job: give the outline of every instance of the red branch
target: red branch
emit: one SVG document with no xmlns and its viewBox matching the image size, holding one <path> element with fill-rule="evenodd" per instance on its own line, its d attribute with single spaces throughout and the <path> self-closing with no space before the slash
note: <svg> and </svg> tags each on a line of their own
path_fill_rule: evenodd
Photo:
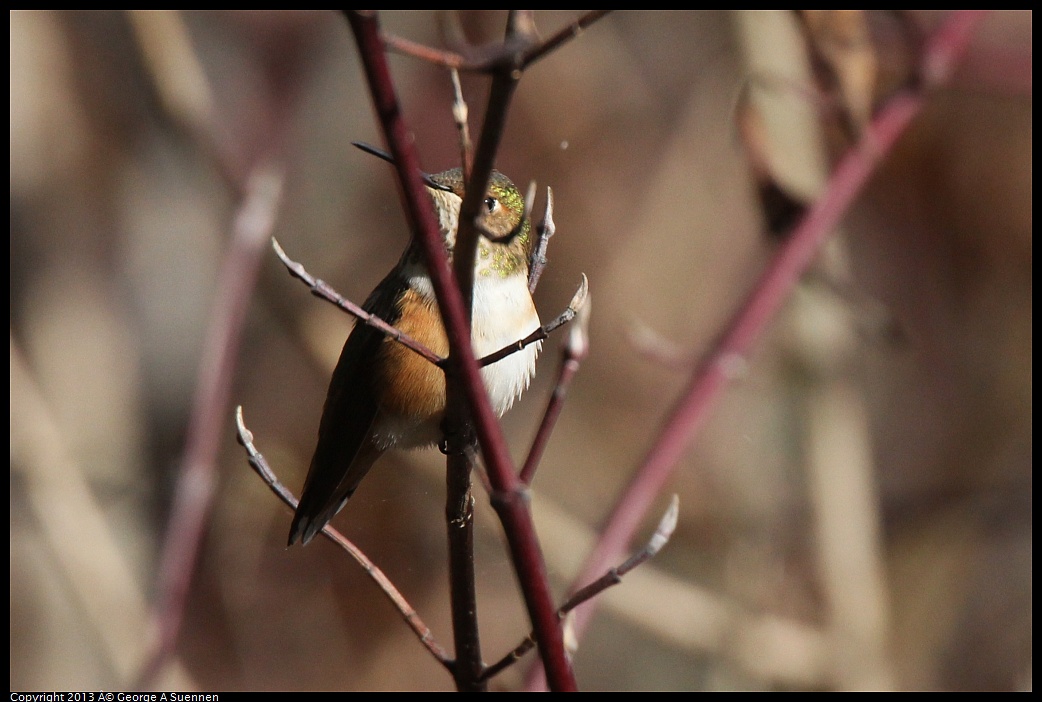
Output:
<svg viewBox="0 0 1042 702">
<path fill-rule="evenodd" d="M 152 611 L 153 640 L 144 666 L 136 683 L 137 689 L 148 689 L 174 650 L 181 627 L 186 600 L 212 503 L 216 480 L 216 457 L 224 431 L 225 421 L 237 351 L 263 253 L 275 222 L 282 193 L 282 172 L 277 166 L 265 165 L 258 168 L 246 182 L 244 196 L 236 215 L 229 249 L 222 260 L 218 288 L 201 356 L 182 466 L 177 484 L 158 569 L 157 598 Z"/>
<path fill-rule="evenodd" d="M 820 199 L 814 203 L 776 255 L 710 354 L 696 369 L 689 384 L 665 420 L 658 435 L 625 492 L 616 503 L 596 545 L 572 588 L 578 588 L 599 576 L 626 551 L 633 535 L 708 417 L 710 410 L 788 295 L 880 163 L 927 102 L 929 90 L 947 82 L 986 11 L 954 11 L 927 41 L 920 66 L 920 83 L 893 96 L 870 123 L 860 141 L 841 159 Z M 595 612 L 593 600 L 575 609 L 574 635 L 579 636 Z M 543 689 L 542 672 L 534 669 L 526 686 L 530 689 Z"/>
<path fill-rule="evenodd" d="M 452 370 L 464 391 L 493 487 L 511 503 L 507 508 L 498 511 L 505 531 L 551 687 L 556 690 L 573 690 L 576 685 L 564 648 L 563 637 L 550 591 L 545 567 L 529 511 L 520 496 L 524 494 L 515 472 L 501 428 L 490 406 L 471 345 L 467 310 L 448 263 L 439 229 L 421 178 L 420 164 L 398 102 L 375 15 L 370 12 L 347 12 L 357 43 L 376 111 L 397 171 L 402 189 L 403 206 L 412 231 L 421 243 L 444 321 L 454 364 Z"/>
</svg>

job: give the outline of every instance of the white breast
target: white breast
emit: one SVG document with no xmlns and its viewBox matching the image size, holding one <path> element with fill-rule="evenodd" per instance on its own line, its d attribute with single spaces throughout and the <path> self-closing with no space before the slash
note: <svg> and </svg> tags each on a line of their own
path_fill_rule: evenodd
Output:
<svg viewBox="0 0 1042 702">
<path fill-rule="evenodd" d="M 475 355 L 480 358 L 526 337 L 540 327 L 540 321 L 527 286 L 526 275 L 516 275 L 505 279 L 492 276 L 478 276 L 474 285 L 472 339 Z M 501 417 L 527 387 L 535 371 L 536 361 L 542 342 L 536 342 L 482 369 L 481 373 L 494 411 Z"/>
<path fill-rule="evenodd" d="M 541 326 L 537 311 L 527 287 L 527 275 L 519 274 L 504 279 L 498 276 L 476 275 L 474 285 L 472 324 L 472 344 L 477 359 L 486 356 L 526 337 Z M 541 347 L 541 341 L 530 345 L 480 370 L 494 411 L 501 417 L 527 388 L 535 370 L 535 363 Z M 434 298 L 433 286 L 425 270 L 418 264 L 407 271 L 410 286 L 421 294 Z"/>
</svg>

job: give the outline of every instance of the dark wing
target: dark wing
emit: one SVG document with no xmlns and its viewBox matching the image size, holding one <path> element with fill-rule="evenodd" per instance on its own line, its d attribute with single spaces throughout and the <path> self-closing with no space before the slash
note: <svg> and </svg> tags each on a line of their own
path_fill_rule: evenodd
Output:
<svg viewBox="0 0 1042 702">
<path fill-rule="evenodd" d="M 291 527 L 288 544 L 292 545 L 299 539 L 305 545 L 339 512 L 382 451 L 370 441 L 371 429 L 377 410 L 377 398 L 371 368 L 364 367 L 376 356 L 385 337 L 383 333 L 359 321 L 349 335 L 331 379 L 320 423 L 318 442 Z M 395 270 L 374 290 L 362 307 L 392 325 L 397 323 L 400 312 L 395 302 L 407 283 Z"/>
</svg>

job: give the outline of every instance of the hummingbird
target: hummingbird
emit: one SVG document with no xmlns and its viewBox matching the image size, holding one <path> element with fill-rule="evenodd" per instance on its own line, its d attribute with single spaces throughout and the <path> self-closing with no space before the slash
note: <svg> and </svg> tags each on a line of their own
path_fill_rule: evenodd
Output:
<svg viewBox="0 0 1042 702">
<path fill-rule="evenodd" d="M 390 448 L 417 448 L 437 444 L 442 438 L 441 426 L 447 402 L 444 370 L 372 327 L 357 322 L 347 339 L 331 379 L 318 430 L 318 441 L 290 529 L 288 544 L 308 543 L 346 504 L 379 457 Z M 480 213 L 479 241 L 475 264 L 471 333 L 474 355 L 481 358 L 529 335 L 541 325 L 528 285 L 531 233 L 523 196 L 509 178 L 493 170 Z M 443 357 L 450 351 L 432 283 L 418 243 L 412 239 L 397 264 L 367 298 L 362 307 Z M 523 393 L 532 378 L 541 342 L 534 343 L 480 370 L 493 410 L 501 417 Z M 465 184 L 461 168 L 424 176 L 450 260 L 454 248 Z"/>
</svg>

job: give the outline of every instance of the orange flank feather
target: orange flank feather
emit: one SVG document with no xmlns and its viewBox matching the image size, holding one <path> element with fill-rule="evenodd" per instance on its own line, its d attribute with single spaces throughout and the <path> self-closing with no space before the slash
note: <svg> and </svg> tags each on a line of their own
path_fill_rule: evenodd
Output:
<svg viewBox="0 0 1042 702">
<path fill-rule="evenodd" d="M 384 413 L 421 421 L 435 417 L 444 411 L 446 403 L 446 388 L 444 371 L 392 338 L 388 337 L 382 342 L 379 385 L 382 391 L 377 402 Z M 400 314 L 398 328 L 439 356 L 446 357 L 449 349 L 447 339 L 436 302 L 423 296 L 412 289 L 407 289 L 398 303 Z"/>
</svg>

